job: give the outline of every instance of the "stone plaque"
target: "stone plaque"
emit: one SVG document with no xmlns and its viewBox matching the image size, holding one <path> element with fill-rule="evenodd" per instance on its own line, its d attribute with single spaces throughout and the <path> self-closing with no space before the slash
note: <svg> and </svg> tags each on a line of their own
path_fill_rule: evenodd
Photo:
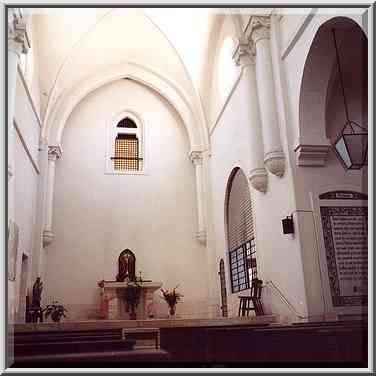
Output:
<svg viewBox="0 0 376 376">
<path fill-rule="evenodd" d="M 367 222 L 367 207 L 356 207 L 344 206 L 340 207 L 322 206 L 320 208 L 328 268 L 330 286 L 333 304 L 333 306 L 358 306 L 367 304 L 368 266 Z"/>
</svg>

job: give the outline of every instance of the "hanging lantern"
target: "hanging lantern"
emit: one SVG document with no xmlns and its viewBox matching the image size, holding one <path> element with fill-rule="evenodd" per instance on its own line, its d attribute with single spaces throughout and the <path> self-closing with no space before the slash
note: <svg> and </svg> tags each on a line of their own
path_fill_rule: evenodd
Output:
<svg viewBox="0 0 376 376">
<path fill-rule="evenodd" d="M 349 113 L 344 88 L 342 75 L 337 44 L 335 36 L 335 30 L 332 29 L 335 48 L 340 81 L 344 104 L 346 118 L 346 122 L 339 137 L 334 144 L 335 151 L 342 164 L 346 170 L 353 169 L 360 169 L 367 163 L 368 141 L 368 136 L 367 129 L 361 126 L 357 123 L 349 118 Z"/>
<path fill-rule="evenodd" d="M 368 135 L 366 130 L 362 127 L 353 121 L 349 121 L 351 122 L 345 124 L 340 136 L 337 140 L 334 145 L 336 153 L 343 165 L 347 169 L 360 169 L 367 164 L 368 139 Z M 360 132 L 355 132 L 354 126 L 360 129 Z"/>
</svg>

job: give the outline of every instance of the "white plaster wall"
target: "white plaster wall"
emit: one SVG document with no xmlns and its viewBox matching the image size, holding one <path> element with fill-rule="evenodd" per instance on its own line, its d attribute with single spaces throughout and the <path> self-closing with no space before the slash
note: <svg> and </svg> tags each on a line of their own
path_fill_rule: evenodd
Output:
<svg viewBox="0 0 376 376">
<path fill-rule="evenodd" d="M 280 23 L 280 31 L 281 51 L 282 55 L 286 53 L 286 49 L 289 48 L 299 30 L 310 15 L 317 12 L 317 8 L 280 8 L 277 17 Z"/>
<path fill-rule="evenodd" d="M 15 175 L 11 178 L 15 180 L 15 221 L 19 228 L 19 240 L 16 267 L 16 277 L 15 281 L 8 281 L 10 306 L 14 305 L 15 312 L 18 312 L 19 296 L 19 292 L 21 280 L 21 274 L 22 254 L 28 255 L 29 261 L 29 271 L 31 271 L 33 239 L 33 233 L 35 217 L 36 198 L 38 174 L 33 167 L 21 141 L 18 132 L 15 141 L 15 157 L 16 162 Z M 31 276 L 29 272 L 28 279 L 28 288 L 31 284 Z"/>
<path fill-rule="evenodd" d="M 27 93 L 27 89 L 25 81 L 21 77 L 21 73 L 18 71 L 16 86 L 16 98 L 14 119 L 16 123 L 17 129 L 20 134 L 26 149 L 35 167 L 39 170 L 39 159 L 38 153 L 40 130 L 40 125 L 36 114 L 34 111 L 32 103 Z"/>
<path fill-rule="evenodd" d="M 35 214 L 37 195 L 37 187 L 39 176 L 38 164 L 39 124 L 35 114 L 23 80 L 20 71 L 18 71 L 16 86 L 16 93 L 14 122 L 15 132 L 15 163 L 14 174 L 10 179 L 8 185 L 9 192 L 8 209 L 8 213 L 14 213 L 13 219 L 19 227 L 19 244 L 16 265 L 16 277 L 15 281 L 8 281 L 8 296 L 10 317 L 12 321 L 18 311 L 21 277 L 21 266 L 23 253 L 28 256 L 29 267 L 28 265 L 27 287 L 29 288 L 31 284 L 31 269 L 33 260 L 32 256 L 34 236 Z M 14 193 L 14 200 L 11 199 Z"/>
<path fill-rule="evenodd" d="M 220 93 L 221 83 L 220 85 L 220 80 L 228 80 L 228 77 L 221 77 L 219 74 L 220 58 L 221 48 L 226 37 L 231 37 L 234 42 L 234 48 L 237 44 L 237 37 L 233 22 L 229 16 L 224 17 L 224 18 L 216 39 L 214 47 L 214 62 L 211 71 L 207 73 L 211 75 L 210 89 L 210 93 L 207 99 L 209 129 L 211 129 L 217 120 L 230 93 L 230 92 L 224 95 Z M 229 72 L 233 79 L 233 85 L 235 83 L 237 76 L 232 73 L 234 72 Z M 240 72 L 240 68 L 238 68 L 239 74 Z"/>
<path fill-rule="evenodd" d="M 69 311 L 69 319 L 97 317 L 99 305 L 99 289 L 96 282 L 103 279 L 114 280 L 117 273 L 117 259 L 122 249 L 129 248 L 136 254 L 136 273 L 141 270 L 143 278 L 163 282 L 163 288 L 172 288 L 179 284 L 179 289 L 184 295 L 184 302 L 178 303 L 177 314 L 193 317 L 205 314 L 207 293 L 206 289 L 207 281 L 205 248 L 194 238 L 197 227 L 195 174 L 194 167 L 188 158 L 189 148 L 187 134 L 181 121 L 169 104 L 144 86 L 129 80 L 121 80 L 98 89 L 84 99 L 69 117 L 63 136 L 63 156 L 56 164 L 56 172 L 53 220 L 54 242 L 46 248 L 45 281 L 45 303 L 55 299 L 66 305 Z M 144 122 L 147 175 L 108 175 L 104 173 L 106 128 L 107 122 L 115 114 L 125 110 L 137 112 Z M 157 313 L 160 317 L 167 314 L 167 305 L 158 297 L 160 293 L 156 292 Z"/>
<path fill-rule="evenodd" d="M 327 292 L 329 288 L 325 277 L 326 263 L 324 250 L 317 248 L 321 241 L 318 237 L 313 225 L 317 227 L 322 225 L 317 220 L 313 222 L 317 209 L 312 204 L 310 194 L 315 198 L 322 192 L 341 188 L 366 192 L 367 188 L 367 174 L 366 169 L 359 171 L 345 171 L 331 150 L 329 153 L 325 167 L 297 167 L 296 162 L 296 155 L 291 146 L 289 152 L 294 177 L 296 194 L 296 208 L 307 212 L 297 212 L 294 217 L 299 233 L 304 267 L 305 281 L 307 287 L 309 315 L 321 315 L 324 309 L 326 314 L 332 315 L 331 301 L 323 302 L 323 288 Z M 323 23 L 334 17 L 345 16 L 353 19 L 361 26 L 361 14 L 365 10 L 337 9 L 319 9 L 317 13 L 306 26 L 303 32 L 295 41 L 293 46 L 287 55 L 283 57 L 281 64 L 284 77 L 284 87 L 287 105 L 288 127 L 286 134 L 289 146 L 296 145 L 299 133 L 299 99 L 304 67 L 311 44 L 318 29 Z M 289 33 L 285 28 L 289 28 L 288 23 L 281 23 L 281 35 Z"/>
<path fill-rule="evenodd" d="M 37 46 L 38 42 L 35 23 L 36 23 L 35 17 L 31 17 L 31 30 L 30 34 L 31 40 L 31 49 L 27 56 L 26 77 L 26 81 L 30 89 L 30 93 L 34 104 L 35 109 L 40 119 L 40 94 L 41 96 L 39 85 L 39 69 L 40 63 Z"/>
<path fill-rule="evenodd" d="M 251 194 L 253 202 L 256 236 L 257 258 L 259 277 L 269 286 L 270 281 L 276 285 L 301 315 L 306 315 L 306 302 L 304 281 L 299 244 L 297 239 L 282 234 L 281 219 L 290 214 L 294 206 L 294 196 L 290 166 L 287 161 L 285 174 L 282 179 L 268 173 L 268 187 L 266 195 L 252 189 Z M 246 88 L 247 82 L 242 78 L 234 92 L 211 138 L 212 155 L 210 161 L 213 202 L 213 216 L 217 266 L 221 257 L 225 260 L 229 312 L 229 316 L 236 316 L 238 308 L 238 296 L 247 292 L 231 294 L 230 277 L 226 239 L 225 235 L 224 208 L 226 188 L 229 176 L 234 167 L 241 167 L 247 177 L 250 166 L 250 129 L 252 125 L 246 117 L 244 109 L 247 104 Z M 287 317 L 293 315 L 272 287 L 265 287 L 264 304 L 267 313 L 274 313 Z M 219 280 L 218 282 L 218 299 L 219 295 Z"/>
</svg>

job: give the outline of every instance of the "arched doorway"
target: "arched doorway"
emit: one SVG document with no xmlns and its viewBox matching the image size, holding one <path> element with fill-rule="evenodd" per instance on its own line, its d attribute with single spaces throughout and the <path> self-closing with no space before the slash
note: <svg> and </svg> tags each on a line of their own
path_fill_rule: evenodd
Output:
<svg viewBox="0 0 376 376">
<path fill-rule="evenodd" d="M 255 236 L 251 197 L 248 182 L 246 176 L 240 168 L 234 168 L 230 176 L 227 189 L 225 208 L 225 215 L 228 249 L 231 287 L 231 292 L 234 293 L 250 288 L 252 280 L 257 277 L 256 245 L 255 240 Z"/>
</svg>

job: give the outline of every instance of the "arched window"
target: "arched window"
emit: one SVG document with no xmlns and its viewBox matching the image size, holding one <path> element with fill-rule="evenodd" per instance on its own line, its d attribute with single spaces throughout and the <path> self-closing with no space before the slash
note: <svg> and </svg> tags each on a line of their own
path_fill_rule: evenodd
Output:
<svg viewBox="0 0 376 376">
<path fill-rule="evenodd" d="M 250 288 L 250 282 L 257 277 L 256 250 L 254 224 L 253 220 L 251 196 L 246 176 L 239 168 L 235 168 L 232 173 L 227 187 L 226 208 L 227 233 L 229 257 L 229 263 L 232 293 Z"/>
<path fill-rule="evenodd" d="M 127 173 L 137 173 L 143 171 L 143 131 L 141 122 L 133 116 L 129 114 L 125 114 L 121 119 L 113 123 L 110 130 L 108 153 L 107 172 L 118 174 Z"/>
</svg>

